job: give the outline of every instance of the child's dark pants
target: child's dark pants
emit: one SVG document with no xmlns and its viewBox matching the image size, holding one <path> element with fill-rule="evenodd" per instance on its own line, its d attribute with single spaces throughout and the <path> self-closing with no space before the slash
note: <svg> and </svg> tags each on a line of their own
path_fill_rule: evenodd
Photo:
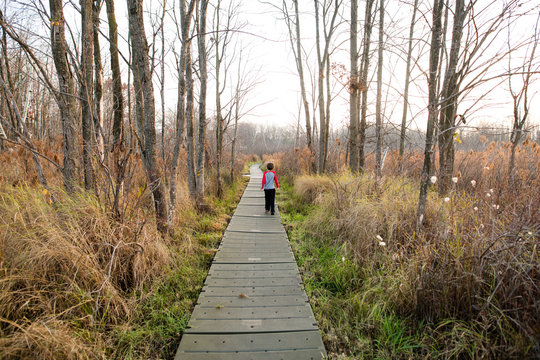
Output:
<svg viewBox="0 0 540 360">
<path fill-rule="evenodd" d="M 270 211 L 273 215 L 275 211 L 275 194 L 276 190 L 274 189 L 266 189 L 264 190 L 265 196 L 265 209 L 266 211 Z"/>
</svg>

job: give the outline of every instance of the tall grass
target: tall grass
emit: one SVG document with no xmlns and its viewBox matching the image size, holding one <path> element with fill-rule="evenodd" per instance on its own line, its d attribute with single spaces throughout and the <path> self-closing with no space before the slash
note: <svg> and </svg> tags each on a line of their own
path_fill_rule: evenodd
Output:
<svg viewBox="0 0 540 360">
<path fill-rule="evenodd" d="M 325 340 L 329 349 L 336 353 L 344 352 L 360 358 L 534 358 L 540 354 L 538 325 L 540 321 L 540 263 L 538 255 L 540 188 L 540 151 L 538 145 L 529 142 L 522 146 L 515 176 L 509 179 L 507 164 L 509 148 L 492 145 L 481 153 L 457 153 L 456 184 L 449 195 L 439 196 L 435 187 L 429 193 L 426 229 L 422 235 L 415 234 L 418 178 L 400 174 L 388 164 L 386 176 L 378 180 L 369 174 L 356 177 L 346 173 L 325 177 L 300 176 L 295 178 L 294 189 L 282 211 L 288 212 L 294 248 L 305 273 L 306 287 L 313 299 L 316 313 L 325 333 Z"/>
<path fill-rule="evenodd" d="M 185 184 L 180 180 L 176 220 L 173 233 L 165 238 L 155 231 L 151 200 L 144 184 L 144 177 L 137 168 L 131 178 L 132 183 L 125 195 L 125 216 L 118 218 L 100 197 L 82 190 L 68 196 L 60 187 L 61 182 L 52 171 L 48 174 L 56 202 L 52 203 L 49 193 L 37 185 L 31 170 L 23 171 L 25 155 L 14 151 L 1 153 L 3 167 L 0 179 L 0 359 L 143 359 L 172 357 L 203 283 L 212 257 L 245 182 L 241 178 L 234 183 L 227 181 L 223 198 L 207 197 L 208 212 L 199 214 L 191 204 Z M 207 180 L 212 188 L 212 179 Z"/>
</svg>

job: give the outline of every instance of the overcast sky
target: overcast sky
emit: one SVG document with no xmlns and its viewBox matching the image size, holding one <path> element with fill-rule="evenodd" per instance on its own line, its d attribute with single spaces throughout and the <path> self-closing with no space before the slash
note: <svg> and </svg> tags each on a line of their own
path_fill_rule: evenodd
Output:
<svg viewBox="0 0 540 360">
<path fill-rule="evenodd" d="M 300 97 L 298 78 L 285 24 L 280 13 L 271 3 L 281 7 L 281 0 L 270 0 L 266 3 L 258 0 L 223 0 L 222 9 L 233 3 L 240 4 L 237 22 L 241 27 L 241 31 L 234 34 L 238 47 L 242 47 L 245 66 L 253 72 L 252 77 L 259 79 L 259 84 L 250 94 L 246 108 L 255 108 L 244 120 L 264 125 L 271 124 L 293 126 L 298 118 Z M 385 36 L 384 93 L 388 94 L 384 115 L 385 121 L 397 123 L 401 120 L 403 77 L 405 66 L 403 55 L 410 21 L 411 7 L 406 1 L 393 0 L 388 2 L 385 23 Z M 415 30 L 416 37 L 414 55 L 419 58 L 417 65 L 413 70 L 413 82 L 410 89 L 411 110 L 409 117 L 412 127 L 425 128 L 427 83 L 424 72 L 428 66 L 426 54 L 429 42 L 428 23 L 432 19 L 429 10 L 431 1 L 420 0 L 421 12 Z M 512 113 L 506 82 L 495 87 L 475 107 L 476 111 L 468 118 L 477 123 L 487 121 L 507 122 Z M 166 35 L 166 107 L 168 112 L 173 113 L 176 107 L 177 77 L 174 52 L 180 49 L 173 20 L 173 0 L 167 0 Z M 311 93 L 310 69 L 314 70 L 315 62 L 313 0 L 300 0 L 302 42 L 308 56 L 307 63 L 311 64 L 306 70 L 306 86 Z M 335 38 L 332 62 L 343 65 L 345 70 L 349 69 L 348 36 L 349 1 L 345 1 L 346 5 L 342 11 L 342 25 Z M 332 105 L 332 127 L 336 128 L 348 124 L 348 94 L 333 75 L 332 80 L 336 97 Z M 127 39 L 128 31 L 126 1 L 116 0 L 115 4 L 121 39 L 120 47 L 126 59 L 128 55 Z M 146 33 L 151 43 L 151 13 L 160 13 L 163 0 L 145 0 L 144 7 L 147 11 L 146 22 Z M 522 20 L 511 28 L 511 35 L 515 41 L 531 31 L 535 20 L 534 16 Z M 66 0 L 66 20 L 77 35 L 80 17 Z M 479 0 L 479 7 L 489 5 L 483 16 L 491 16 L 502 7 L 503 1 Z M 207 114 L 212 117 L 214 110 L 214 75 L 210 75 L 208 106 Z M 160 114 L 158 79 L 155 77 L 156 109 Z M 101 43 L 103 57 L 108 61 L 108 44 L 104 38 Z M 490 51 L 495 52 L 506 45 L 503 39 L 491 46 Z M 210 32 L 214 10 L 212 3 L 208 10 L 208 28 Z M 538 102 L 532 101 L 532 120 L 539 124 L 538 111 L 533 104 Z M 374 102 L 376 84 L 374 80 L 370 85 L 369 99 Z M 470 94 L 469 99 L 476 99 L 487 92 L 486 87 L 480 91 Z M 102 11 L 102 31 L 107 34 L 106 12 Z M 363 18 L 364 1 L 360 1 L 359 18 Z M 378 36 L 377 24 L 373 30 L 372 41 L 376 41 Z M 534 86 L 533 93 L 536 101 L 540 82 Z M 458 111 L 468 108 L 471 103 L 463 102 Z M 123 64 L 124 79 L 127 83 L 127 66 Z M 373 77 L 376 63 L 374 59 L 370 70 Z M 47 30 L 43 27 L 39 31 L 48 38 Z M 231 96 L 225 92 L 224 104 Z M 503 68 L 494 68 L 493 72 L 502 72 Z M 160 42 L 159 37 L 157 46 L 159 52 Z M 213 72 L 212 63 L 208 71 Z M 371 50 L 377 50 L 375 43 Z M 482 19 L 482 12 L 477 18 Z M 207 41 L 211 43 L 209 34 Z"/>
</svg>

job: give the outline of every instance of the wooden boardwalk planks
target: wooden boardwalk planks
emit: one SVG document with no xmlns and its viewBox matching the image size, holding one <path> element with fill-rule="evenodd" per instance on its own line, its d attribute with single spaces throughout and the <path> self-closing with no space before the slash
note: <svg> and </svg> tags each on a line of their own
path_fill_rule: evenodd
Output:
<svg viewBox="0 0 540 360">
<path fill-rule="evenodd" d="M 250 182 L 226 231 L 211 268 L 177 352 L 175 360 L 221 359 L 260 360 L 272 359 L 295 360 L 325 358 L 326 354 L 309 302 L 302 286 L 302 281 L 285 230 L 281 224 L 278 211 L 275 216 L 264 214 L 264 195 L 260 188 L 262 174 L 258 166 L 252 166 Z"/>
</svg>

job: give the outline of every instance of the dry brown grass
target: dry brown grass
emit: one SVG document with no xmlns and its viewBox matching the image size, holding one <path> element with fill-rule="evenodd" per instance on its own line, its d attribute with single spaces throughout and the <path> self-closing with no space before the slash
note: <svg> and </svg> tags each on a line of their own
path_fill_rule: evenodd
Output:
<svg viewBox="0 0 540 360">
<path fill-rule="evenodd" d="M 25 351 L 36 354 L 34 358 L 75 358 L 88 356 L 84 349 L 100 352 L 102 340 L 75 333 L 77 329 L 70 329 L 70 324 L 77 323 L 79 327 L 97 330 L 119 323 L 130 317 L 131 309 L 128 298 L 123 292 L 140 289 L 147 280 L 157 276 L 166 264 L 170 263 L 170 255 L 162 238 L 149 226 L 143 227 L 143 214 L 132 223 L 117 223 L 104 211 L 94 197 L 85 195 L 67 196 L 57 189 L 58 203 L 53 207 L 43 194 L 30 187 L 14 187 L 3 185 L 0 194 L 0 261 L 2 276 L 0 284 L 0 325 L 6 358 L 24 358 Z"/>
<path fill-rule="evenodd" d="M 435 188 L 429 194 L 425 234 L 415 234 L 416 210 L 418 198 L 418 177 L 397 176 L 397 164 L 387 163 L 385 176 L 378 181 L 369 173 L 356 178 L 346 174 L 336 177 L 297 177 L 295 191 L 300 199 L 309 203 L 315 201 L 319 208 L 305 220 L 306 231 L 318 239 L 327 239 L 340 246 L 365 269 L 368 278 L 384 288 L 383 300 L 398 313 L 426 323 L 433 329 L 425 343 L 441 350 L 441 358 L 457 358 L 471 356 L 471 350 L 476 358 L 490 358 L 534 356 L 540 353 L 540 259 L 538 255 L 540 228 L 540 146 L 529 141 L 519 148 L 514 178 L 508 178 L 509 145 L 491 145 L 482 152 L 458 153 L 456 157 L 456 183 L 450 194 L 440 197 Z M 416 166 L 408 166 L 407 175 L 416 174 Z"/>
</svg>

